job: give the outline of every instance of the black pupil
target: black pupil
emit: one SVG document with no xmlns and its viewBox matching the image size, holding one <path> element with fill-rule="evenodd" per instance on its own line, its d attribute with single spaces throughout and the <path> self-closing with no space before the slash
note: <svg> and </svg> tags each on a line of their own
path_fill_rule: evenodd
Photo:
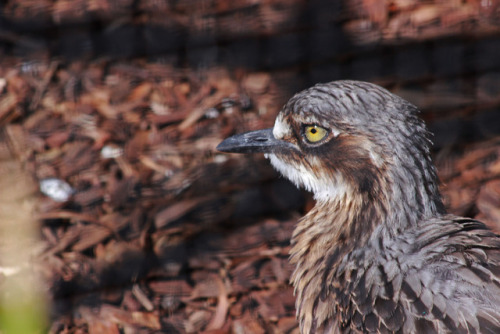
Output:
<svg viewBox="0 0 500 334">
<path fill-rule="evenodd" d="M 316 134 L 317 133 L 317 129 L 313 128 L 312 127 L 311 132 L 312 134 Z"/>
</svg>

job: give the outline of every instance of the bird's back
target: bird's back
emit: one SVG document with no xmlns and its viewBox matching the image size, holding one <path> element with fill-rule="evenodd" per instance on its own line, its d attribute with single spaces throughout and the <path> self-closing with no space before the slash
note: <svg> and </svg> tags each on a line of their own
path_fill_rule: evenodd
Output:
<svg viewBox="0 0 500 334">
<path fill-rule="evenodd" d="M 500 333 L 500 238 L 489 230 L 480 222 L 470 219 L 447 216 L 430 220 L 422 224 L 418 229 L 410 230 L 395 238 L 386 238 L 382 236 L 365 249 L 354 251 L 325 277 L 323 297 L 316 306 L 316 313 L 322 307 L 330 307 L 335 314 L 314 332 L 364 333 L 368 332 L 383 333 L 390 332 L 417 333 Z"/>
</svg>

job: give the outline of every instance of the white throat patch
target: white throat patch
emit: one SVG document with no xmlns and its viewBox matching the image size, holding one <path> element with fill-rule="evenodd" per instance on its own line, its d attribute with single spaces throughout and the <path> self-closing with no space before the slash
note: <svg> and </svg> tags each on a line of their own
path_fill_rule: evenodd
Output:
<svg viewBox="0 0 500 334">
<path fill-rule="evenodd" d="M 340 179 L 334 180 L 320 180 L 309 171 L 302 165 L 293 166 L 284 162 L 274 154 L 265 154 L 266 158 L 269 158 L 273 167 L 292 182 L 298 187 L 303 187 L 308 191 L 312 192 L 316 201 L 323 202 L 339 199 L 344 196 L 349 190 L 347 184 Z"/>
</svg>

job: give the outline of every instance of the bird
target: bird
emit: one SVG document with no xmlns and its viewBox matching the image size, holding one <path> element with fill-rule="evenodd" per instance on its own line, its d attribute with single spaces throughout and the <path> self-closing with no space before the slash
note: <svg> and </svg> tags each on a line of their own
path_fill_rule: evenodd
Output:
<svg viewBox="0 0 500 334">
<path fill-rule="evenodd" d="M 315 206 L 297 222 L 291 240 L 290 261 L 295 267 L 290 279 L 294 288 L 297 320 L 302 334 L 325 333 L 500 333 L 500 237 L 480 221 L 447 213 L 440 193 L 437 172 L 431 158 L 431 136 L 420 116 L 416 106 L 378 85 L 362 81 L 342 80 L 315 85 L 294 95 L 278 113 L 273 127 L 234 135 L 222 141 L 217 147 L 219 152 L 240 153 L 264 153 L 276 170 L 295 184 L 313 193 Z"/>
</svg>

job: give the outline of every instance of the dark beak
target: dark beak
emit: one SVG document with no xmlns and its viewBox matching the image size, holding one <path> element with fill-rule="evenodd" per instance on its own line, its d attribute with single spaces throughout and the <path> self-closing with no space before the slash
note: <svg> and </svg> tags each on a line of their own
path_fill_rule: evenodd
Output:
<svg viewBox="0 0 500 334">
<path fill-rule="evenodd" d="M 219 144 L 216 149 L 221 152 L 240 153 L 271 153 L 279 151 L 285 148 L 289 148 L 293 145 L 289 143 L 275 138 L 272 132 L 272 127 L 268 129 L 258 130 L 235 135 L 226 139 Z"/>
</svg>

